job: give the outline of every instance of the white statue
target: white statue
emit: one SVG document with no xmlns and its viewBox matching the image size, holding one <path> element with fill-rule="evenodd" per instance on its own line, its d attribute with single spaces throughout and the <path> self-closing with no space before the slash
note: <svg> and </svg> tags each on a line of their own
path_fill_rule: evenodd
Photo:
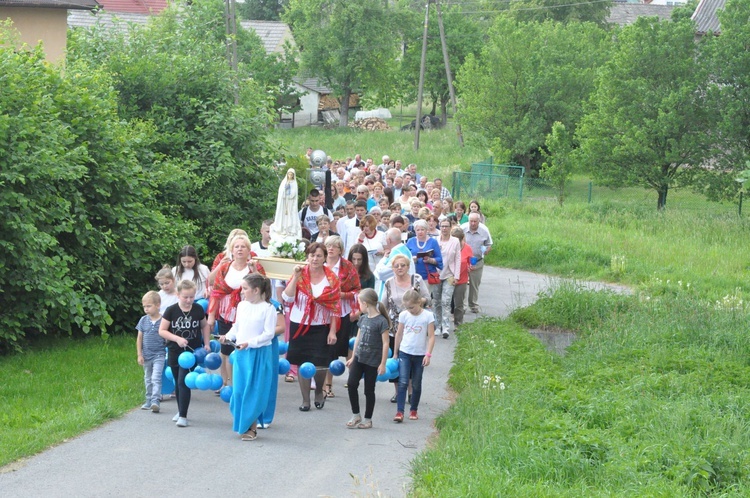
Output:
<svg viewBox="0 0 750 498">
<path fill-rule="evenodd" d="M 290 168 L 281 183 L 278 192 L 276 209 L 273 223 L 270 228 L 270 234 L 272 239 L 300 239 L 302 235 L 300 222 L 297 209 L 298 203 L 298 190 L 295 171 Z"/>
</svg>

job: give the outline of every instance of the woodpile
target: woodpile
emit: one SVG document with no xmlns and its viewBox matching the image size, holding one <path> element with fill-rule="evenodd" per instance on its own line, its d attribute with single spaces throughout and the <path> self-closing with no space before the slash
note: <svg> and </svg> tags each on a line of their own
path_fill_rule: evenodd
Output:
<svg viewBox="0 0 750 498">
<path fill-rule="evenodd" d="M 349 123 L 349 127 L 355 128 L 368 131 L 386 131 L 391 129 L 385 120 L 380 118 L 367 118 L 360 120 L 356 120 Z"/>
</svg>

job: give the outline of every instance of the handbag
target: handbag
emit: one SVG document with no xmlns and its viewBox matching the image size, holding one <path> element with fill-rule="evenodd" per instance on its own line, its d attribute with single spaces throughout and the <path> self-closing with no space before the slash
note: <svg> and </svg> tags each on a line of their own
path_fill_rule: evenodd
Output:
<svg viewBox="0 0 750 498">
<path fill-rule="evenodd" d="M 441 281 L 440 276 L 440 271 L 436 271 L 438 270 L 432 272 L 428 270 L 428 284 L 433 285 L 440 284 Z"/>
</svg>

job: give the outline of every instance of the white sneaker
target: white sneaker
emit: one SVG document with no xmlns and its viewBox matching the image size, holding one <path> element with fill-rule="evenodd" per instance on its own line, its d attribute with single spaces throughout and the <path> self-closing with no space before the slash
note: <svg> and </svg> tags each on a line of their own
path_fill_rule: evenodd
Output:
<svg viewBox="0 0 750 498">
<path fill-rule="evenodd" d="M 172 418 L 173 423 L 178 421 L 180 417 L 179 412 Z"/>
<path fill-rule="evenodd" d="M 176 426 L 179 427 L 186 427 L 189 425 L 187 419 L 184 417 L 179 417 L 177 421 L 176 422 Z"/>
</svg>

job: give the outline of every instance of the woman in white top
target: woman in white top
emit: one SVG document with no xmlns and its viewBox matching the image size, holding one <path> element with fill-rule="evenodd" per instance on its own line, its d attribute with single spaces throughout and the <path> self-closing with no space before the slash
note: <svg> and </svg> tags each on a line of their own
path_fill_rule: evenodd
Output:
<svg viewBox="0 0 750 498">
<path fill-rule="evenodd" d="M 235 320 L 237 306 L 241 300 L 241 286 L 243 277 L 249 273 L 264 272 L 261 266 L 256 264 L 251 258 L 251 242 L 246 236 L 239 235 L 234 238 L 230 244 L 232 260 L 224 259 L 210 275 L 213 284 L 210 296 L 207 323 L 213 334 L 215 327 L 218 323 L 218 335 L 225 335 L 230 329 Z M 235 348 L 229 344 L 225 344 L 220 347 L 223 360 L 220 371 L 226 385 L 232 385 L 232 371 L 228 364 L 228 357 Z"/>
<path fill-rule="evenodd" d="M 190 245 L 186 245 L 179 252 L 176 266 L 172 268 L 172 272 L 175 278 L 176 284 L 183 280 L 192 280 L 196 285 L 196 292 L 195 299 L 198 300 L 207 297 L 206 289 L 206 285 L 210 271 L 206 265 L 201 264 L 200 260 L 194 247 Z"/>
<path fill-rule="evenodd" d="M 257 273 L 247 274 L 242 280 L 241 289 L 244 300 L 237 305 L 236 320 L 227 334 L 220 336 L 220 341 L 223 345 L 228 340 L 236 344 L 233 365 L 233 388 L 230 403 L 230 410 L 233 416 L 233 430 L 238 433 L 243 441 L 256 440 L 258 419 L 268 405 L 270 394 L 268 387 L 277 373 L 274 369 L 274 360 L 272 344 L 277 324 L 277 310 L 270 302 L 271 287 L 270 280 Z"/>
<path fill-rule="evenodd" d="M 282 295 L 284 302 L 292 304 L 290 312 L 290 337 L 287 358 L 290 363 L 296 365 L 309 362 L 316 366 L 315 381 L 315 407 L 321 410 L 326 402 L 323 390 L 327 369 L 332 357 L 332 346 L 336 344 L 338 324 L 340 320 L 340 286 L 338 276 L 330 269 L 324 266 L 327 256 L 327 250 L 324 245 L 316 242 L 309 245 L 306 251 L 308 265 L 297 265 Z M 303 401 L 298 410 L 305 412 L 310 410 L 310 396 L 311 380 L 299 375 L 299 383 Z"/>
</svg>

